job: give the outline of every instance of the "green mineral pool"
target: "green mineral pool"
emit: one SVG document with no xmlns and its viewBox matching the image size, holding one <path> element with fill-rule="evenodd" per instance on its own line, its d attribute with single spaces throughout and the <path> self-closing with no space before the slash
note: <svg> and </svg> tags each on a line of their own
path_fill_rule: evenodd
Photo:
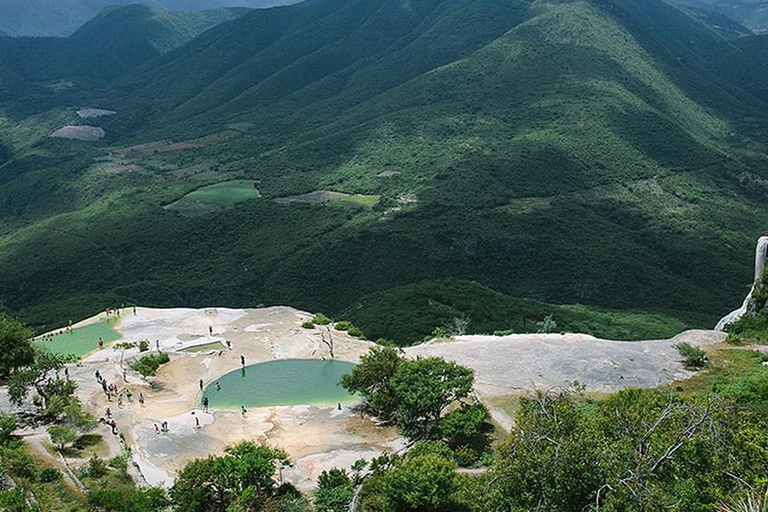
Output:
<svg viewBox="0 0 768 512">
<path fill-rule="evenodd" d="M 237 409 L 241 406 L 254 407 L 305 405 L 330 405 L 355 403 L 359 399 L 338 385 L 341 376 L 351 372 L 355 365 L 347 362 L 332 360 L 302 359 L 287 359 L 257 364 L 233 371 L 208 384 L 204 394 L 209 398 L 209 407 L 215 409 Z M 221 390 L 216 390 L 216 381 L 220 384 Z"/>
<path fill-rule="evenodd" d="M 63 329 L 56 331 L 61 333 L 49 338 L 38 338 L 35 343 L 43 347 L 47 348 L 50 352 L 61 355 L 73 355 L 79 358 L 97 349 L 98 349 L 98 338 L 103 338 L 105 345 L 120 338 L 120 334 L 113 329 L 115 321 L 102 320 L 102 321 L 82 327 L 75 328 L 70 331 Z"/>
</svg>

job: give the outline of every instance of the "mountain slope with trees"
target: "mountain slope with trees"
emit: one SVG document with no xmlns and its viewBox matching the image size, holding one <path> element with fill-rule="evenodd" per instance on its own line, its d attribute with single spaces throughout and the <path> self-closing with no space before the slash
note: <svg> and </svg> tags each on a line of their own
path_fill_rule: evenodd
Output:
<svg viewBox="0 0 768 512">
<path fill-rule="evenodd" d="M 4 32 L 11 36 L 30 36 L 65 37 L 71 34 L 105 8 L 117 5 L 124 6 L 134 4 L 140 4 L 159 9 L 174 11 L 199 11 L 233 7 L 262 8 L 292 3 L 297 0 L 54 0 L 0 0 L 0 12 L 4 13 L 0 21 L 0 32 Z"/>
<path fill-rule="evenodd" d="M 73 311 L 92 312 L 113 301 L 157 305 L 220 305 L 287 304 L 337 315 L 354 307 L 366 295 L 427 280 L 449 277 L 475 281 L 507 296 L 616 309 L 651 310 L 707 325 L 740 301 L 749 278 L 753 242 L 765 229 L 765 149 L 757 135 L 765 128 L 766 104 L 711 69 L 711 58 L 730 38 L 695 17 L 659 1 L 427 0 L 405 3 L 388 0 L 313 0 L 301 4 L 255 11 L 210 30 L 177 49 L 143 63 L 89 98 L 96 104 L 120 112 L 103 123 L 107 139 L 94 144 L 5 136 L 8 160 L 1 169 L 0 293 L 6 306 L 39 325 Z M 175 208 L 188 193 L 231 180 L 246 180 L 259 196 L 226 207 L 213 205 L 193 215 Z M 108 172 L 94 162 L 121 147 L 160 141 L 187 141 L 182 150 L 147 154 L 124 152 L 128 172 Z M 320 191 L 351 194 L 343 200 L 321 203 L 301 202 L 304 194 Z M 18 127 L 31 118 L 9 120 Z"/>
</svg>

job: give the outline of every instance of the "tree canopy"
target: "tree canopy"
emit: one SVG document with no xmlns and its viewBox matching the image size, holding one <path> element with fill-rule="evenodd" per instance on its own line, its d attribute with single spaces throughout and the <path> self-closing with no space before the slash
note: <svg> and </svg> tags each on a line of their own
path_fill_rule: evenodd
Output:
<svg viewBox="0 0 768 512">
<path fill-rule="evenodd" d="M 12 317 L 4 313 L 0 313 L 0 383 L 5 382 L 13 371 L 31 364 L 34 360 L 35 352 L 32 342 L 33 331 L 23 324 Z"/>
</svg>

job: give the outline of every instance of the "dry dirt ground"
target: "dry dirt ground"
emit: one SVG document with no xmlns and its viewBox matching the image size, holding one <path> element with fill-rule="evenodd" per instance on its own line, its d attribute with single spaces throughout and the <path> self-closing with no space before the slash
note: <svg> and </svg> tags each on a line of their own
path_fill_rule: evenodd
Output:
<svg viewBox="0 0 768 512">
<path fill-rule="evenodd" d="M 152 351 L 159 349 L 170 354 L 171 362 L 162 366 L 156 377 L 146 379 L 128 369 L 125 382 L 121 371 L 137 354 L 137 348 L 121 353 L 114 345 L 93 353 L 69 369 L 85 407 L 99 418 L 110 406 L 120 432 L 133 450 L 134 460 L 148 484 L 169 486 L 178 470 L 193 459 L 221 453 L 225 446 L 247 438 L 286 449 L 295 464 L 282 471 L 282 478 L 306 491 L 312 489 L 321 470 L 333 467 L 348 467 L 358 458 L 375 456 L 384 450 L 397 450 L 405 444 L 394 429 L 360 416 L 354 406 L 338 411 L 334 407 L 306 406 L 253 408 L 244 418 L 238 411 L 217 410 L 206 413 L 197 408 L 200 395 L 198 381 L 202 378 L 206 384 L 239 367 L 242 354 L 249 364 L 277 359 L 329 357 L 328 349 L 321 341 L 321 331 L 300 328 L 312 315 L 285 306 L 260 309 L 138 309 L 135 315 L 126 307 L 117 328 L 123 337 L 117 343 L 149 340 Z M 408 358 L 440 356 L 472 368 L 475 372 L 477 393 L 484 400 L 579 382 L 589 391 L 612 391 L 627 387 L 652 387 L 691 375 L 683 369 L 673 344 L 684 341 L 704 347 L 723 341 L 724 334 L 713 331 L 688 331 L 671 340 L 636 342 L 614 342 L 576 334 L 548 334 L 495 336 L 466 336 L 429 343 L 403 351 Z M 374 344 L 334 331 L 336 358 L 354 363 Z M 119 408 L 115 402 L 108 402 L 93 374 L 96 370 L 122 390 L 132 389 L 134 400 Z M 502 428 L 509 428 L 512 420 L 503 411 L 491 406 L 492 416 Z M 193 353 L 183 351 L 189 347 L 218 343 L 221 348 Z M 157 434 L 153 426 L 167 420 L 169 432 Z M 0 409 L 10 409 L 5 390 L 0 393 Z M 144 406 L 138 403 L 139 391 L 146 397 Z M 227 350 L 224 341 L 229 340 L 233 348 Z M 98 321 L 103 314 L 82 323 Z M 195 428 L 195 418 L 200 420 L 201 428 Z M 113 435 L 102 427 L 104 437 Z"/>
</svg>

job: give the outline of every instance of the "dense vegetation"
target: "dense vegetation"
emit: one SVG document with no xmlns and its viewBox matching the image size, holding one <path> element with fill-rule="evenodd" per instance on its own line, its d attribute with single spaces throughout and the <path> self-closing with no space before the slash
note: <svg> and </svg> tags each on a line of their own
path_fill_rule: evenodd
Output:
<svg viewBox="0 0 768 512">
<path fill-rule="evenodd" d="M 54 2 L 43 0 L 28 0 L 21 2 L 14 0 L 0 0 L 0 11 L 4 14 L 0 22 L 0 35 L 23 36 L 49 36 L 66 37 L 95 16 L 102 10 L 114 5 L 141 4 L 174 11 L 198 11 L 237 6 L 255 8 L 293 3 L 293 0 L 58 0 Z"/>
<path fill-rule="evenodd" d="M 130 5 L 105 9 L 67 38 L 51 37 L 32 37 L 0 38 L 0 65 L 4 70 L 4 78 L 0 86 L 0 101 L 16 111 L 44 106 L 63 99 L 55 97 L 64 95 L 68 99 L 87 98 L 93 86 L 106 84 L 140 64 L 182 45 L 213 26 L 238 17 L 248 11 L 247 9 L 222 9 L 191 13 L 171 12 L 139 5 Z"/>
<path fill-rule="evenodd" d="M 766 14 L 766 3 L 762 0 L 678 0 L 677 3 L 700 8 L 721 13 L 743 24 L 758 33 L 763 33 L 768 32 L 768 14 Z"/>
<path fill-rule="evenodd" d="M 689 317 L 687 321 L 679 320 L 685 314 L 678 314 L 678 318 L 667 315 L 644 312 L 618 311 L 609 312 L 578 305 L 553 305 L 530 300 L 507 297 L 478 283 L 452 279 L 442 279 L 403 286 L 366 296 L 342 314 L 353 322 L 370 340 L 385 339 L 402 346 L 414 344 L 441 332 L 447 334 L 500 334 L 537 332 L 541 321 L 548 315 L 552 315 L 559 332 L 585 332 L 605 339 L 630 340 L 667 338 L 694 326 L 704 324 L 709 320 L 706 316 Z"/>
<path fill-rule="evenodd" d="M 161 306 L 289 304 L 339 317 L 379 293 L 447 277 L 474 281 L 495 291 L 490 311 L 509 310 L 512 297 L 614 310 L 648 311 L 676 319 L 675 326 L 709 326 L 743 297 L 754 239 L 765 230 L 764 149 L 758 135 L 765 125 L 765 104 L 726 77 L 716 77 L 709 65 L 728 39 L 705 22 L 656 0 L 537 2 L 534 8 L 527 0 L 428 0 L 410 6 L 388 0 L 324 0 L 250 13 L 207 31 L 187 44 L 138 66 L 97 93 L 94 85 L 6 102 L 0 121 L 0 305 L 42 328 L 122 302 Z M 118 111 L 117 115 L 91 122 L 106 129 L 106 140 L 92 143 L 45 138 L 61 124 L 81 123 L 65 105 L 89 104 Z M 196 189 L 233 180 L 250 181 L 259 192 L 249 200 L 220 200 L 194 212 L 168 207 Z M 367 201 L 277 202 L 273 200 L 323 190 L 350 193 Z M 473 330 L 528 329 L 529 322 L 513 318 L 485 323 L 475 314 Z M 563 329 L 589 329 L 589 313 L 556 319 Z M 427 326 L 408 332 L 394 327 L 388 335 L 409 341 L 422 336 Z M 642 337 L 630 318 L 624 338 Z M 158 142 L 147 149 L 120 150 L 133 143 Z M 52 84 L 67 77 L 50 75 Z M 187 144 L 162 146 L 168 140 Z"/>
</svg>

